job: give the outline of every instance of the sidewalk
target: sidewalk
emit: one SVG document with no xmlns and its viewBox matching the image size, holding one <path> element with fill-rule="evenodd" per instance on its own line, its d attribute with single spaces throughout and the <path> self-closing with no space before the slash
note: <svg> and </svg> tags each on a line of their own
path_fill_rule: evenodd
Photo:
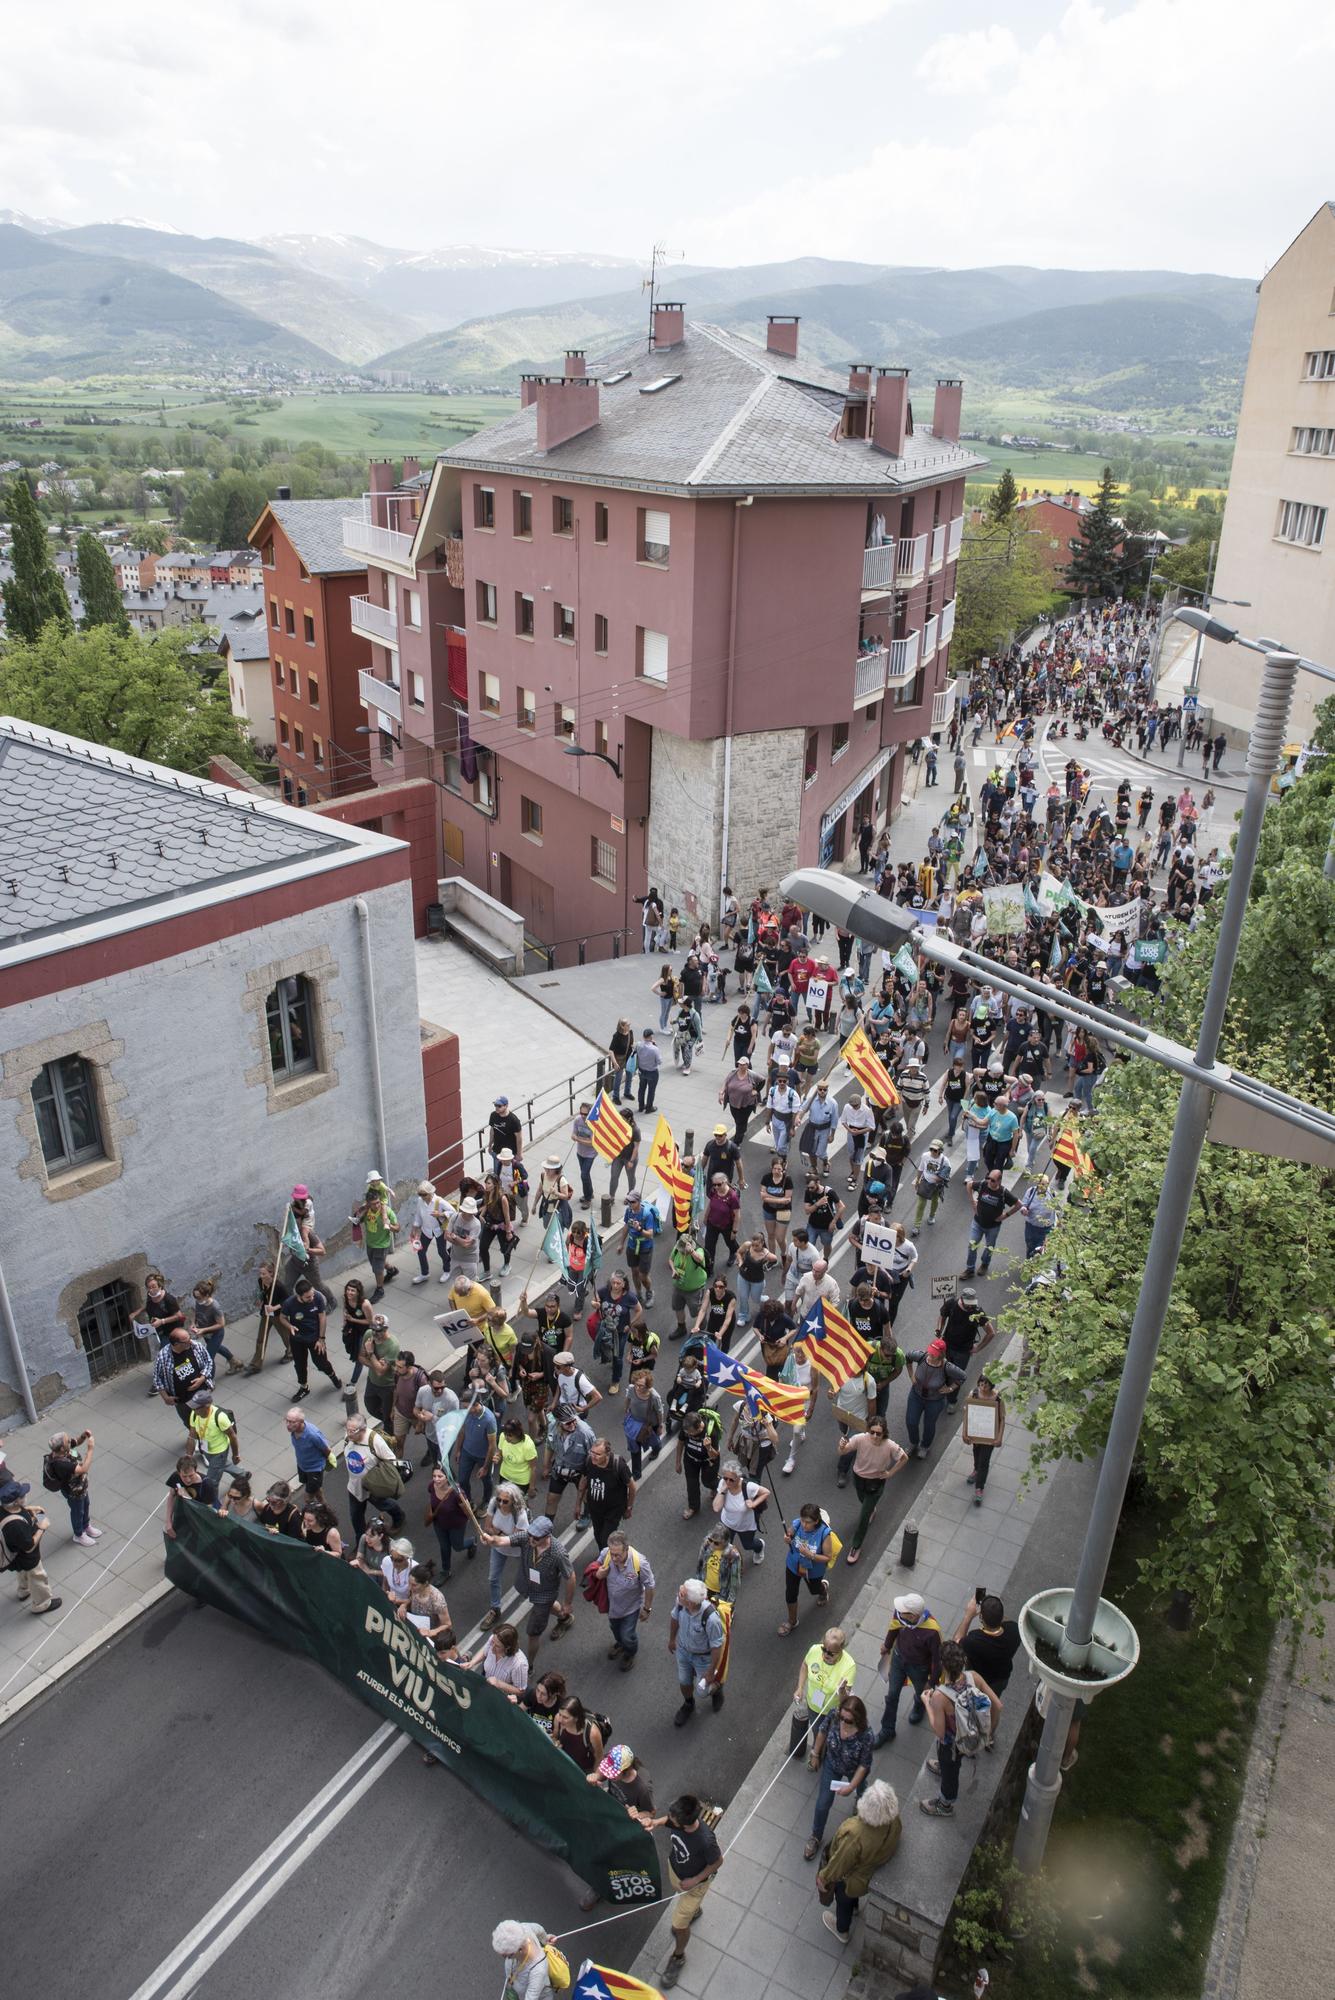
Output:
<svg viewBox="0 0 1335 2000">
<path fill-rule="evenodd" d="M 867 1900 L 846 1948 L 823 1925 L 814 1882 L 815 1864 L 803 1861 L 817 1783 L 802 1761 L 788 1762 L 789 1717 L 786 1713 L 746 1781 L 729 1805 L 717 1833 L 726 1858 L 693 1931 L 678 1988 L 706 2000 L 841 2000 L 855 1971 Z M 1009 1616 L 1020 1606 L 1006 1595 L 1012 1576 L 1024 1558 L 1026 1593 L 1068 1580 L 1066 1551 L 1055 1552 L 1046 1566 L 1034 1532 L 1054 1497 L 1052 1483 L 1020 1496 L 1030 1434 L 1013 1406 L 1008 1411 L 1005 1444 L 989 1477 L 983 1508 L 975 1510 L 964 1475 L 973 1461 L 960 1443 L 958 1419 L 942 1425 L 940 1459 L 913 1512 L 919 1528 L 917 1560 L 911 1571 L 900 1566 L 897 1543 L 873 1570 L 842 1623 L 859 1670 L 856 1686 L 878 1727 L 886 1688 L 875 1670 L 895 1595 L 911 1590 L 923 1596 L 947 1638 L 952 1637 L 978 1582 L 1004 1597 Z M 899 1796 L 903 1833 L 900 1849 L 878 1878 L 888 1891 L 921 1912 L 943 1853 L 962 1866 L 980 1831 L 992 1787 L 964 1779 L 954 1819 L 931 1822 L 918 1811 L 918 1800 L 938 1795 L 937 1781 L 923 1768 L 933 1746 L 927 1727 L 906 1727 L 912 1695 L 905 1689 L 896 1739 L 876 1752 L 872 1775 L 890 1781 Z M 997 1766 L 1028 1708 L 1029 1686 L 1020 1660 L 1004 1701 Z M 666 1912 L 631 1970 L 652 1987 L 671 1949 L 670 1914 Z M 791 1644 L 794 1684 L 803 1654 L 824 1630 L 822 1618 L 808 1609 Z M 747 1578 L 739 1602 L 740 1617 L 771 1616 L 774 1605 Z M 825 1834 L 831 1838 L 845 1814 L 837 1805 Z"/>
</svg>

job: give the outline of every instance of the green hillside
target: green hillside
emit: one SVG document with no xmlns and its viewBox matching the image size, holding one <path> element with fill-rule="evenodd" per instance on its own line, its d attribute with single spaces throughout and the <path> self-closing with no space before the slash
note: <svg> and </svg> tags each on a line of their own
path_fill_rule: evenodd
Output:
<svg viewBox="0 0 1335 2000">
<path fill-rule="evenodd" d="M 145 263 L 116 256 L 79 252 L 11 225 L 0 225 L 0 376 L 10 380 L 79 379 L 98 374 L 245 363 L 337 370 L 335 358 L 317 345 L 187 279 Z"/>
</svg>

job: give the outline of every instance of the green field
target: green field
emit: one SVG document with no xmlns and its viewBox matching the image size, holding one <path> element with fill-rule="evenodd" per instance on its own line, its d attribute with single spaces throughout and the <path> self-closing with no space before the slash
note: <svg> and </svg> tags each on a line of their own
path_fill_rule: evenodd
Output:
<svg viewBox="0 0 1335 2000">
<path fill-rule="evenodd" d="M 295 446 L 314 441 L 351 458 L 415 454 L 429 458 L 516 407 L 513 399 L 487 396 L 444 397 L 394 392 L 297 392 L 283 397 L 276 409 L 255 409 L 242 398 L 204 395 L 186 388 L 147 392 L 142 385 L 101 384 L 35 388 L 0 384 L 0 455 L 18 455 L 41 449 L 54 457 L 99 456 L 113 438 L 152 439 L 155 433 L 193 425 L 224 427 L 242 441 L 248 436 L 273 438 Z M 41 430 L 16 432 L 9 427 L 29 417 L 42 418 Z M 103 420 L 96 423 L 78 421 L 90 413 Z"/>
<path fill-rule="evenodd" d="M 1062 490 L 1068 480 L 1097 480 L 1106 461 L 1100 454 L 1064 451 L 1024 451 L 970 440 L 966 448 L 990 459 L 989 468 L 969 474 L 971 482 L 990 485 L 999 479 L 1004 468 L 1009 467 L 1019 486 L 1038 486 L 1056 491 Z M 1110 448 L 1116 440 L 1109 439 Z"/>
</svg>

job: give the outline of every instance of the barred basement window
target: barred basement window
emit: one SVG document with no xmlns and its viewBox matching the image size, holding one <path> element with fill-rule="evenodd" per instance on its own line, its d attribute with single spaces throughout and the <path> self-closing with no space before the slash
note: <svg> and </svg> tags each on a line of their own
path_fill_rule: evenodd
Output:
<svg viewBox="0 0 1335 2000">
<path fill-rule="evenodd" d="M 605 886 L 615 888 L 617 877 L 617 853 L 613 844 L 594 835 L 591 839 L 591 878 Z"/>
<path fill-rule="evenodd" d="M 275 1080 L 285 1080 L 317 1070 L 318 1063 L 314 1034 L 314 1004 L 310 985 L 305 976 L 300 974 L 281 980 L 269 993 L 266 1003 L 266 1016 L 272 1072 Z"/>
</svg>

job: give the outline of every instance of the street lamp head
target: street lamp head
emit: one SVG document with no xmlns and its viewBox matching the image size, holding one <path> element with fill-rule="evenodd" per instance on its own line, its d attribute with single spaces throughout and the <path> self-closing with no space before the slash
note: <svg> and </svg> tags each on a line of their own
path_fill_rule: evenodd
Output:
<svg viewBox="0 0 1335 2000">
<path fill-rule="evenodd" d="M 865 940 L 886 948 L 896 948 L 908 940 L 918 927 L 913 913 L 860 886 L 843 873 L 831 870 L 807 868 L 794 871 L 783 879 L 779 889 L 786 899 Z"/>
<path fill-rule="evenodd" d="M 620 760 L 598 750 L 590 750 L 576 743 L 567 742 L 562 745 L 564 754 L 577 758 L 590 758 L 605 763 L 619 780 L 622 775 Z"/>
<path fill-rule="evenodd" d="M 1238 636 L 1236 630 L 1211 617 L 1209 613 L 1194 607 L 1183 606 L 1172 613 L 1173 621 L 1181 623 L 1221 644 L 1231 644 Z"/>
</svg>

